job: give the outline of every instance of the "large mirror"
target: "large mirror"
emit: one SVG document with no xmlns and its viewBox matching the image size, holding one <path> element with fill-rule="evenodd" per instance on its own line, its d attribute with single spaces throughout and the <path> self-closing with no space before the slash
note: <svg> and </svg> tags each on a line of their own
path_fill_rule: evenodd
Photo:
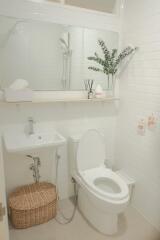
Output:
<svg viewBox="0 0 160 240">
<path fill-rule="evenodd" d="M 118 33 L 109 31 L 83 28 L 57 24 L 54 23 L 37 21 L 12 18 L 8 17 L 0 16 L 0 84 L 1 88 L 7 88 L 17 79 L 24 79 L 28 81 L 30 86 L 33 90 L 80 90 L 84 89 L 84 81 L 87 79 L 93 79 L 95 85 L 100 83 L 105 90 L 107 86 L 107 77 L 102 73 L 98 72 L 94 72 L 88 69 L 89 66 L 95 64 L 90 62 L 87 58 L 96 52 L 103 57 L 101 49 L 98 44 L 98 39 L 103 39 L 109 49 L 118 48 Z"/>
</svg>

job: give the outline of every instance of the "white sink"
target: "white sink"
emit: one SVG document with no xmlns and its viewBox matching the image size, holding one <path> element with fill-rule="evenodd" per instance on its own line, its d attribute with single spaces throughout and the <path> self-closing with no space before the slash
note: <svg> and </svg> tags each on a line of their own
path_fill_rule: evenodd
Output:
<svg viewBox="0 0 160 240">
<path fill-rule="evenodd" d="M 55 131 L 42 131 L 44 132 L 39 131 L 31 135 L 29 135 L 24 132 L 20 131 L 16 132 L 12 131 L 10 132 L 8 131 L 3 133 L 5 134 L 3 135 L 4 139 L 4 143 L 7 151 L 11 153 L 17 152 L 24 153 L 35 153 L 42 148 L 51 147 L 56 147 L 64 144 L 66 140 L 65 139 L 64 137 L 57 132 Z"/>
</svg>

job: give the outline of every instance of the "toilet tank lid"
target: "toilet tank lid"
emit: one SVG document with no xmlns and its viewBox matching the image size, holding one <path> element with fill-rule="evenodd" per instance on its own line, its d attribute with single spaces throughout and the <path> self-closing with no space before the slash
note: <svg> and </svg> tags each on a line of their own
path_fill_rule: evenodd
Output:
<svg viewBox="0 0 160 240">
<path fill-rule="evenodd" d="M 82 134 L 77 134 L 70 136 L 70 140 L 75 143 L 78 143 L 80 140 L 82 136 Z"/>
<path fill-rule="evenodd" d="M 71 142 L 78 143 L 82 137 L 85 133 L 86 132 L 90 130 L 94 130 L 100 133 L 102 132 L 98 129 L 87 129 L 86 131 L 79 133 L 71 135 L 69 138 Z"/>
</svg>

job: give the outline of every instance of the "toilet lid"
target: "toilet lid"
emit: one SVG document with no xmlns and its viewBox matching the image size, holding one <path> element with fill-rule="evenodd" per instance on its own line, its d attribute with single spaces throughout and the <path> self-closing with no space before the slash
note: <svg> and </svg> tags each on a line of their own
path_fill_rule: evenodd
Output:
<svg viewBox="0 0 160 240">
<path fill-rule="evenodd" d="M 90 130 L 88 130 L 82 137 L 79 142 L 77 153 L 77 170 L 79 171 L 83 171 L 89 169 L 99 167 L 102 163 L 103 165 L 106 156 L 105 151 L 104 139 L 102 135 L 96 130 L 94 129 Z"/>
</svg>

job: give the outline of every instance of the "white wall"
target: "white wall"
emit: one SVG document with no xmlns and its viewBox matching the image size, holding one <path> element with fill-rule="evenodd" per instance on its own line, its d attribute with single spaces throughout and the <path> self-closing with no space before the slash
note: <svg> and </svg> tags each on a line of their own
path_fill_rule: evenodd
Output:
<svg viewBox="0 0 160 240">
<path fill-rule="evenodd" d="M 105 134 L 106 140 L 106 145 L 107 157 L 111 162 L 114 158 L 115 125 L 117 110 L 113 103 L 75 103 L 69 104 L 57 103 L 46 104 L 48 103 L 40 104 L 27 104 L 22 104 L 18 105 L 12 104 L 0 104 L 0 124 L 2 132 L 6 127 L 10 127 L 14 128 L 14 124 L 21 124 L 23 128 L 26 126 L 28 116 L 32 116 L 40 127 L 55 128 L 67 138 L 71 135 L 80 133 L 90 128 L 97 128 Z M 31 161 L 24 156 L 13 154 L 9 154 L 4 151 L 4 157 L 6 181 L 7 193 L 13 190 L 17 186 L 32 182 L 32 175 L 29 169 Z M 60 180 L 59 185 L 61 198 L 67 198 L 70 193 L 70 187 L 68 173 L 68 168 L 67 145 L 60 150 L 62 157 L 60 167 Z M 53 151 L 40 151 L 40 157 L 42 162 L 42 166 L 40 171 L 42 176 L 41 180 L 54 181 L 55 179 L 55 165 Z"/>
<path fill-rule="evenodd" d="M 133 59 L 124 75 L 121 78 L 121 101 L 118 120 L 117 119 L 118 127 L 116 157 L 118 166 L 124 168 L 126 172 L 136 180 L 136 186 L 133 201 L 133 206 L 137 208 L 150 222 L 160 230 L 160 148 L 160 82 L 160 10 L 160 0 L 133 0 L 127 0 L 124 19 L 124 47 L 130 43 L 140 48 Z M 139 120 L 144 117 L 146 122 L 148 117 L 153 113 L 158 113 L 158 124 L 156 129 L 152 131 L 146 129 L 145 135 L 141 136 L 137 134 L 137 125 Z"/>
<path fill-rule="evenodd" d="M 25 125 L 28 117 L 31 116 L 38 122 L 45 125 L 48 129 L 49 125 L 56 128 L 67 138 L 72 134 L 81 132 L 89 128 L 97 128 L 101 130 L 105 133 L 106 138 L 107 158 L 112 161 L 114 153 L 114 144 L 116 107 L 111 103 L 79 103 L 65 104 L 61 103 L 55 104 L 51 103 L 24 104 L 17 105 L 13 104 L 2 104 L 0 106 L 0 119 L 1 133 L 7 125 L 19 124 Z M 119 17 L 106 14 L 98 13 L 87 10 L 82 10 L 77 8 L 57 5 L 53 3 L 44 3 L 44 1 L 36 1 L 16 0 L 12 1 L 8 0 L 0 0 L 0 15 L 43 21 L 46 21 L 82 27 L 93 28 L 115 31 L 119 32 Z M 21 157 L 17 155 L 12 155 L 8 154 L 4 151 L 4 158 L 6 173 L 7 193 L 13 190 L 17 186 L 28 183 L 32 181 L 31 174 L 28 168 L 30 163 L 25 157 Z M 60 167 L 61 170 L 60 175 L 61 182 L 60 183 L 60 192 L 61 198 L 67 198 L 70 192 L 68 178 L 68 162 L 65 146 L 62 150 L 62 160 L 63 162 Z M 41 175 L 43 176 L 43 180 L 54 180 L 54 173 L 51 177 L 51 167 L 54 172 L 54 165 L 52 162 L 52 157 L 49 153 L 43 152 L 41 154 L 42 162 Z M 47 95 L 51 98 L 55 96 L 54 92 L 47 93 L 41 93 L 45 99 Z M 73 96 L 75 93 L 68 93 L 68 97 Z M 39 93 L 35 92 L 36 96 L 38 97 Z"/>
</svg>

